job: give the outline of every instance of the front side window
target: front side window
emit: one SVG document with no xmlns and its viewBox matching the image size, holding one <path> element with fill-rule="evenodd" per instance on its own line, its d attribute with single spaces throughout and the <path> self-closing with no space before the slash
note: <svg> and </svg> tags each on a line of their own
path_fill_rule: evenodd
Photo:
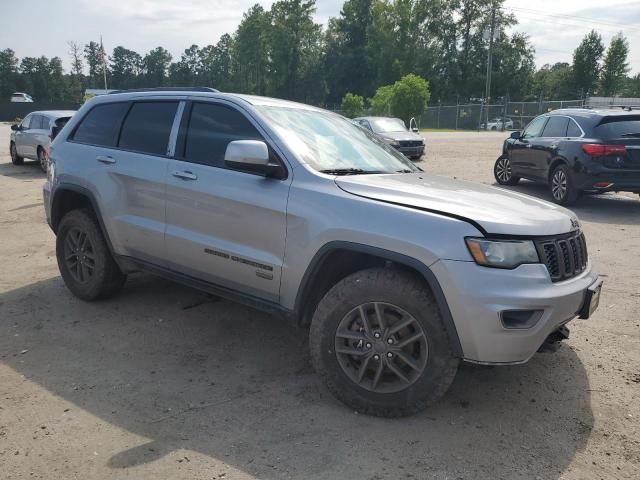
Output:
<svg viewBox="0 0 640 480">
<path fill-rule="evenodd" d="M 539 137 L 541 134 L 546 121 L 548 117 L 537 117 L 527 126 L 522 137 L 527 139 Z"/>
<path fill-rule="evenodd" d="M 421 171 L 413 163 L 397 151 L 366 130 L 359 127 L 343 117 L 326 112 L 284 107 L 263 106 L 258 108 L 289 147 L 297 155 L 300 160 L 318 171 L 332 171 L 346 169 L 351 169 L 351 173 L 388 173 Z"/>
<path fill-rule="evenodd" d="M 35 116 L 30 114 L 25 117 L 20 124 L 20 127 L 25 130 L 30 128 L 30 124 L 32 120 Z"/>
<path fill-rule="evenodd" d="M 185 149 L 185 160 L 217 167 L 225 167 L 224 158 L 227 146 L 231 141 L 242 140 L 262 140 L 261 135 L 245 116 L 233 108 L 221 105 L 209 103 L 193 103 L 187 131 Z"/>
<path fill-rule="evenodd" d="M 561 116 L 551 116 L 548 121 L 544 128 L 542 135 L 544 137 L 566 137 L 567 127 L 569 122 L 569 118 Z"/>
<path fill-rule="evenodd" d="M 73 134 L 72 141 L 94 145 L 110 147 L 115 146 L 116 138 L 119 129 L 123 118 L 129 107 L 129 103 L 125 102 L 98 105 L 91 109 L 87 115 L 83 118 Z"/>
<path fill-rule="evenodd" d="M 118 145 L 120 148 L 157 155 L 166 155 L 169 139 L 178 105 L 178 101 L 169 101 L 165 102 L 142 102 L 134 103 L 124 121 L 122 128 Z"/>
</svg>

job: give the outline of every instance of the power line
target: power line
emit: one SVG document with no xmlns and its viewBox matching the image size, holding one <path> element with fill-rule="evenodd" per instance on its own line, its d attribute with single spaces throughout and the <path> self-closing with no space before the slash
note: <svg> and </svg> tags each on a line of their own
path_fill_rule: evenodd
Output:
<svg viewBox="0 0 640 480">
<path fill-rule="evenodd" d="M 628 33 L 634 34 L 640 32 L 639 27 L 630 27 L 627 25 L 608 23 L 582 17 L 573 17 L 569 15 L 562 15 L 550 14 L 530 9 L 525 9 L 513 7 L 504 7 L 507 9 L 514 10 L 514 12 L 518 17 L 523 16 L 528 19 L 533 20 L 545 20 L 545 22 L 560 25 L 576 27 L 584 27 L 584 25 L 573 23 L 568 23 L 555 20 L 555 18 L 568 19 L 577 22 L 587 23 L 590 25 L 598 24 L 600 29 L 615 31 L 623 30 Z M 539 17 L 527 17 L 527 15 L 536 15 Z"/>
<path fill-rule="evenodd" d="M 543 11 L 521 7 L 504 7 L 511 10 L 529 12 L 545 16 L 554 17 L 565 18 L 577 21 L 582 21 L 587 22 L 592 24 L 594 23 L 602 25 L 607 25 L 612 27 L 636 30 L 639 27 L 631 27 L 627 24 L 616 23 L 612 22 L 608 22 L 597 19 L 586 17 L 579 16 L 572 14 L 551 13 Z"/>
</svg>

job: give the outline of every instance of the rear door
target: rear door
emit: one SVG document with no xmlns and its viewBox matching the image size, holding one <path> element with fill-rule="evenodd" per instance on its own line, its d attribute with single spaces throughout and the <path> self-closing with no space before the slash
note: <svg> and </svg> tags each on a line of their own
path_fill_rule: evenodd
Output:
<svg viewBox="0 0 640 480">
<path fill-rule="evenodd" d="M 177 134 L 177 122 L 180 100 L 150 100 L 101 104 L 94 107 L 80 123 L 73 135 L 73 141 L 83 144 L 81 150 L 86 169 L 82 176 L 92 183 L 91 190 L 96 193 L 105 225 L 116 253 L 159 265 L 164 265 L 165 180 L 169 157 L 172 153 L 171 136 Z"/>
<path fill-rule="evenodd" d="M 539 116 L 530 122 L 519 139 L 513 142 L 511 149 L 510 156 L 514 174 L 519 174 L 525 176 L 537 176 L 535 170 L 533 159 L 533 155 L 531 155 L 531 150 L 534 146 L 542 133 L 548 117 L 544 116 Z"/>
<path fill-rule="evenodd" d="M 283 181 L 225 167 L 224 158 L 227 145 L 233 140 L 266 139 L 257 123 L 232 104 L 221 101 L 215 103 L 198 101 L 191 104 L 186 109 L 174 160 L 170 160 L 167 176 L 166 235 L 167 256 L 170 268 L 187 275 L 270 301 L 277 301 L 285 246 L 286 210 L 291 174 Z M 273 150 L 273 161 L 281 161 Z"/>
<path fill-rule="evenodd" d="M 552 115 L 547 122 L 540 137 L 535 140 L 530 152 L 532 162 L 535 176 L 541 178 L 548 178 L 548 169 L 552 161 L 557 157 L 560 144 L 567 136 L 567 130 L 570 119 L 566 116 Z"/>
</svg>

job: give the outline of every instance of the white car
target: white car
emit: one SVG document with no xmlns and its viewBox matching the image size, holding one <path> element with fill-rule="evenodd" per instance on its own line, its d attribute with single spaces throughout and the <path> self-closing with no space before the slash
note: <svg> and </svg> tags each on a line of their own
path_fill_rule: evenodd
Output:
<svg viewBox="0 0 640 480">
<path fill-rule="evenodd" d="M 33 103 L 33 99 L 29 94 L 21 92 L 14 92 L 11 97 L 10 102 L 15 103 Z"/>
<path fill-rule="evenodd" d="M 495 118 L 488 121 L 486 129 L 494 131 L 501 130 L 510 130 L 514 128 L 514 124 L 512 119 L 508 118 L 504 118 L 504 128 L 503 125 L 503 118 Z M 485 124 L 483 123 L 480 127 L 481 129 L 485 129 Z"/>
</svg>

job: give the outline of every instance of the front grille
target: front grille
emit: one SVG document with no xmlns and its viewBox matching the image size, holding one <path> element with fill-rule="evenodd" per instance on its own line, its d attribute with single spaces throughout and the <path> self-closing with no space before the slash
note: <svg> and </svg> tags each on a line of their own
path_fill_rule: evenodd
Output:
<svg viewBox="0 0 640 480">
<path fill-rule="evenodd" d="M 552 238 L 547 238 L 535 241 L 540 256 L 543 262 L 546 266 L 553 282 L 570 279 L 583 272 L 587 265 L 588 261 L 588 256 L 585 238 L 583 233 L 578 231 L 570 234 Z"/>
<path fill-rule="evenodd" d="M 401 147 L 417 147 L 422 145 L 422 141 L 418 140 L 408 140 L 410 141 L 404 140 L 406 141 L 401 141 L 399 142 Z"/>
</svg>

